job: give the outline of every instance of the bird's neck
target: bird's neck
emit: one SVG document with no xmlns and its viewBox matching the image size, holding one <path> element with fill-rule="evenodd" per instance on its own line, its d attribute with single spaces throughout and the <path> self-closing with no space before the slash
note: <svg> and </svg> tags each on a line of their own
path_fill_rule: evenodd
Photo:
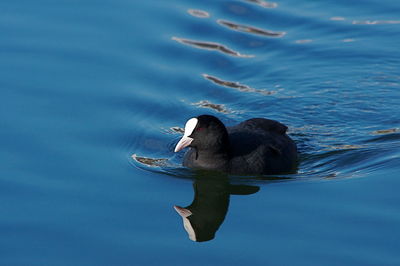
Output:
<svg viewBox="0 0 400 266">
<path fill-rule="evenodd" d="M 229 160 L 229 153 L 225 151 L 218 151 L 218 152 L 211 150 L 203 150 L 201 151 L 195 150 L 195 161 L 198 166 L 205 169 L 208 169 L 213 170 L 211 169 L 220 170 L 225 170 L 226 167 Z"/>
</svg>

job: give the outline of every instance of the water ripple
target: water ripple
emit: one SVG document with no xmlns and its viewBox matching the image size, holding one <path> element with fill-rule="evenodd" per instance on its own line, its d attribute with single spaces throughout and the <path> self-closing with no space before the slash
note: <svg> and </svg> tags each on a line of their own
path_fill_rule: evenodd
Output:
<svg viewBox="0 0 400 266">
<path fill-rule="evenodd" d="M 300 44 L 304 44 L 313 42 L 313 40 L 311 39 L 304 39 L 300 40 L 296 40 L 295 43 Z"/>
<path fill-rule="evenodd" d="M 400 24 L 400 20 L 375 20 L 373 21 L 369 20 L 365 20 L 359 21 L 355 20 L 351 23 L 353 24 L 362 25 L 371 25 L 388 24 Z"/>
<path fill-rule="evenodd" d="M 344 144 L 340 145 L 320 145 L 325 148 L 321 150 L 349 150 L 360 149 L 365 147 L 365 145 L 357 145 L 347 144 Z"/>
<path fill-rule="evenodd" d="M 282 37 L 287 33 L 285 32 L 278 32 L 267 30 L 262 29 L 250 26 L 243 25 L 228 21 L 220 19 L 216 21 L 218 22 L 218 23 L 231 29 L 236 31 L 248 33 L 265 36 L 278 38 Z"/>
<path fill-rule="evenodd" d="M 206 100 L 202 100 L 196 103 L 193 103 L 191 104 L 199 107 L 212 109 L 218 112 L 223 113 L 232 113 L 224 106 L 226 105 L 220 104 L 216 104 L 209 102 L 211 101 Z"/>
<path fill-rule="evenodd" d="M 264 8 L 275 8 L 279 5 L 277 3 L 264 1 L 262 0 L 245 0 L 246 2 L 250 2 L 258 5 Z"/>
<path fill-rule="evenodd" d="M 241 84 L 237 82 L 227 81 L 217 78 L 217 77 L 206 74 L 201 75 L 206 79 L 211 81 L 216 84 L 222 86 L 236 89 L 242 92 L 252 92 L 259 93 L 263 95 L 271 95 L 276 93 L 276 91 L 270 91 L 257 89 L 250 87 L 246 85 Z"/>
<path fill-rule="evenodd" d="M 180 134 L 184 134 L 184 128 L 179 127 L 175 126 L 176 127 L 171 127 L 169 130 L 169 132 L 171 132 L 175 134 L 179 133 Z"/>
<path fill-rule="evenodd" d="M 337 16 L 333 17 L 331 17 L 330 20 L 335 21 L 342 21 L 347 20 L 343 17 Z"/>
<path fill-rule="evenodd" d="M 188 12 L 191 15 L 195 17 L 202 18 L 209 18 L 210 16 L 211 15 L 207 12 L 202 10 L 193 9 L 189 9 Z"/>
<path fill-rule="evenodd" d="M 155 167 L 163 167 L 168 166 L 168 159 L 162 158 L 157 158 L 143 157 L 139 156 L 136 154 L 132 154 L 131 157 L 134 160 L 144 165 Z"/>
<path fill-rule="evenodd" d="M 400 132 L 400 128 L 392 128 L 390 129 L 386 129 L 373 131 L 372 134 L 376 135 L 380 135 L 389 134 Z"/>
<path fill-rule="evenodd" d="M 221 52 L 229 55 L 239 57 L 246 58 L 255 57 L 252 55 L 248 55 L 242 54 L 227 47 L 223 45 L 218 43 L 208 42 L 198 41 L 181 38 L 176 37 L 172 37 L 172 40 L 174 40 L 180 43 L 192 46 L 198 48 L 208 50 L 213 50 Z"/>
</svg>

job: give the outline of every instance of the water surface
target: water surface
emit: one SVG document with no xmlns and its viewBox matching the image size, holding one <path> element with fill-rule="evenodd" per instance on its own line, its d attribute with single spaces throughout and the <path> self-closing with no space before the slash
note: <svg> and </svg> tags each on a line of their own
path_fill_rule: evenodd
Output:
<svg viewBox="0 0 400 266">
<path fill-rule="evenodd" d="M 0 25 L 2 36 L 0 43 L 0 147 L 0 212 L 0 265 L 333 265 L 399 265 L 400 187 L 400 85 L 398 45 L 400 41 L 400 4 L 395 0 L 344 1 L 212 1 L 108 1 L 5 1 L 0 4 Z M 288 125 L 290 135 L 298 144 L 301 160 L 298 174 L 276 180 L 269 177 L 229 178 L 227 183 L 205 183 L 194 173 L 181 167 L 182 153 L 174 154 L 173 149 L 187 119 L 205 113 L 217 116 L 228 126 L 253 117 L 264 117 L 277 120 Z M 190 240 L 173 205 L 188 206 L 193 201 L 196 187 L 210 192 L 223 191 L 223 206 L 227 207 L 213 239 L 199 243 Z"/>
</svg>

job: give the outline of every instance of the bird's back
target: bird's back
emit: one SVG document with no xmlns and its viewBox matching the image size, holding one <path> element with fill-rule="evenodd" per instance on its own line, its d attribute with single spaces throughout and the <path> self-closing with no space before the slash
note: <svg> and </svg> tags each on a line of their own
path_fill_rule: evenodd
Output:
<svg viewBox="0 0 400 266">
<path fill-rule="evenodd" d="M 274 174 L 286 172 L 291 172 L 295 171 L 297 160 L 297 151 L 295 143 L 286 135 L 287 127 L 277 121 L 261 118 L 254 118 L 245 121 L 235 126 L 227 128 L 229 134 L 231 155 L 230 153 L 229 172 L 236 174 Z"/>
</svg>

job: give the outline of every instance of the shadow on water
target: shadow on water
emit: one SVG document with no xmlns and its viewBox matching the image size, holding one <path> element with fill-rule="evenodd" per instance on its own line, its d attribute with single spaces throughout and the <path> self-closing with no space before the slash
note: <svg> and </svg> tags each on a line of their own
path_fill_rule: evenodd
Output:
<svg viewBox="0 0 400 266">
<path fill-rule="evenodd" d="M 216 233 L 223 222 L 228 211 L 230 199 L 230 195 L 249 195 L 258 192 L 260 188 L 258 186 L 240 185 L 234 185 L 230 183 L 228 176 L 216 174 L 212 175 L 205 173 L 197 173 L 193 184 L 194 194 L 194 198 L 191 204 L 186 207 L 174 206 L 175 209 L 182 218 L 184 227 L 187 232 L 190 239 L 199 242 L 208 241 L 214 239 Z"/>
</svg>

